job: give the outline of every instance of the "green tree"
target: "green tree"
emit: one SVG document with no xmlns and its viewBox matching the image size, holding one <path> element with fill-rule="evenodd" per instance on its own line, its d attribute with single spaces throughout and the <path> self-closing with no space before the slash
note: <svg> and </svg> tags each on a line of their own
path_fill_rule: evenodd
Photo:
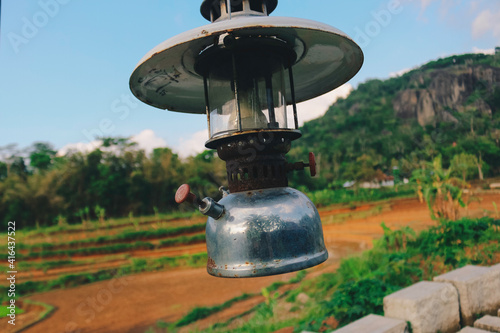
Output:
<svg viewBox="0 0 500 333">
<path fill-rule="evenodd" d="M 41 171 L 45 171 L 52 165 L 56 152 L 50 144 L 41 142 L 37 142 L 32 145 L 32 151 L 30 155 L 30 165 L 37 170 Z"/>
<path fill-rule="evenodd" d="M 452 159 L 450 164 L 450 168 L 453 173 L 462 176 L 462 181 L 465 185 L 466 180 L 471 178 L 478 170 L 478 160 L 475 155 L 464 153 L 460 153 L 462 154 L 455 155 Z"/>
<path fill-rule="evenodd" d="M 463 193 L 462 188 L 464 184 L 462 180 L 452 176 L 452 169 L 443 169 L 441 156 L 437 156 L 431 163 L 426 163 L 425 168 L 413 171 L 413 178 L 419 185 L 419 189 L 429 208 L 432 217 L 435 218 L 455 220 L 458 218 L 458 209 L 465 206 L 462 196 Z"/>
</svg>

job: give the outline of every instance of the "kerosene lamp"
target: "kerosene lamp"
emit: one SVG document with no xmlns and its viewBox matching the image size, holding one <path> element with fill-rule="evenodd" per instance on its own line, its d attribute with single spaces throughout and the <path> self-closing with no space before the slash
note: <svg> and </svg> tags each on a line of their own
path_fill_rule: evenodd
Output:
<svg viewBox="0 0 500 333">
<path fill-rule="evenodd" d="M 268 16 L 277 7 L 277 0 L 203 0 L 200 13 L 211 23 L 168 39 L 148 53 L 136 67 L 130 79 L 131 90 L 139 100 L 158 108 L 181 112 L 207 114 L 209 137 L 205 147 L 216 150 L 219 157 L 226 162 L 228 190 L 221 188 L 223 195 L 219 203 L 210 198 L 199 199 L 191 193 L 188 184 L 182 185 L 176 193 L 176 202 L 181 203 L 186 201 L 196 204 L 201 212 L 208 216 L 206 235 L 208 259 L 207 270 L 209 274 L 222 277 L 255 277 L 295 271 L 314 266 L 326 260 L 328 256 L 324 243 L 320 217 L 314 205 L 303 193 L 288 186 L 287 173 L 309 167 L 313 177 L 315 173 L 314 155 L 310 153 L 308 162 L 287 163 L 285 155 L 290 149 L 292 141 L 300 137 L 296 103 L 319 96 L 344 84 L 358 72 L 363 62 L 362 50 L 344 33 L 328 25 L 303 19 Z"/>
</svg>

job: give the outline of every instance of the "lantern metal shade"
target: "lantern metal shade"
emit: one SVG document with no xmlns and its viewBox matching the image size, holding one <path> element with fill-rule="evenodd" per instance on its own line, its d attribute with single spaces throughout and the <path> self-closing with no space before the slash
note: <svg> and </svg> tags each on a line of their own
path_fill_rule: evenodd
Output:
<svg viewBox="0 0 500 333">
<path fill-rule="evenodd" d="M 204 79 L 195 69 L 196 60 L 202 51 L 218 42 L 219 37 L 229 32 L 235 37 L 264 36 L 275 37 L 286 42 L 298 56 L 292 66 L 295 89 L 295 102 L 301 102 L 319 96 L 344 84 L 358 72 L 363 62 L 363 53 L 357 44 L 341 31 L 328 25 L 309 20 L 283 17 L 252 16 L 212 23 L 186 32 L 167 40 L 152 50 L 139 62 L 130 79 L 130 87 L 134 95 L 145 103 L 161 109 L 189 113 L 202 114 L 206 113 Z M 285 98 L 286 104 L 292 104 L 292 90 L 288 79 L 286 83 Z"/>
</svg>

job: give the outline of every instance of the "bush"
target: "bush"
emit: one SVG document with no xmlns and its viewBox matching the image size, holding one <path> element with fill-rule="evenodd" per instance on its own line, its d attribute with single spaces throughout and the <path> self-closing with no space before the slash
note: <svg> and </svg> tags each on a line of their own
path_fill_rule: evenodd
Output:
<svg viewBox="0 0 500 333">
<path fill-rule="evenodd" d="M 368 278 L 355 281 L 350 281 L 340 284 L 330 300 L 323 305 L 328 309 L 327 316 L 334 316 L 341 326 L 356 320 L 370 313 L 383 315 L 383 298 L 387 295 L 401 288 L 388 284 L 378 279 Z"/>
<path fill-rule="evenodd" d="M 355 190 L 353 189 L 341 189 L 335 190 L 327 189 L 311 192 L 306 192 L 307 195 L 315 205 L 319 207 L 324 206 L 328 206 L 334 204 L 342 204 L 356 202 L 366 202 L 375 201 L 399 197 L 407 197 L 416 195 L 415 187 L 407 185 L 407 186 L 401 187 L 397 190 L 394 188 L 367 189 L 361 188 Z"/>
<path fill-rule="evenodd" d="M 325 274 L 312 281 L 306 281 L 297 289 L 291 292 L 287 300 L 293 302 L 300 292 L 305 292 L 319 304 L 316 308 L 312 307 L 308 311 L 302 310 L 307 314 L 295 325 L 302 330 L 320 331 L 324 328 L 323 323 L 326 318 L 334 317 L 342 326 L 371 313 L 382 314 L 383 297 L 400 289 L 422 280 L 429 280 L 442 273 L 468 264 L 491 265 L 499 262 L 500 242 L 500 221 L 486 217 L 478 219 L 465 218 L 458 221 L 443 221 L 438 225 L 420 233 L 417 237 L 409 227 L 394 231 L 384 226 L 384 236 L 374 243 L 374 248 L 358 256 L 342 260 L 340 267 L 335 274 Z"/>
</svg>

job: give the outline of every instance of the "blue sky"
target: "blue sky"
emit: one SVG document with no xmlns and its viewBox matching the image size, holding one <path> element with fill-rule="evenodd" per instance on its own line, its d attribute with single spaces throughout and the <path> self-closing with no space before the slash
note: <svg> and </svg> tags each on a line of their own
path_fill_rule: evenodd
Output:
<svg viewBox="0 0 500 333">
<path fill-rule="evenodd" d="M 200 0 L 150 0 L 146 1 L 130 0 L 2 0 L 1 4 L 0 41 L 0 146 L 16 143 L 21 147 L 26 147 L 37 141 L 51 142 L 58 150 L 68 145 L 84 147 L 97 135 L 134 137 L 146 149 L 165 144 L 180 152 L 193 152 L 200 148 L 206 137 L 206 121 L 204 116 L 182 114 L 156 109 L 139 102 L 130 92 L 128 86 L 129 77 L 138 61 L 152 48 L 166 39 L 187 30 L 208 24 L 199 13 Z M 329 24 L 345 32 L 361 45 L 365 55 L 364 67 L 340 92 L 348 93 L 349 89 L 370 78 L 385 78 L 437 58 L 455 54 L 485 51 L 489 52 L 500 43 L 500 0 L 361 0 L 343 1 L 321 0 L 280 0 L 273 16 L 284 16 L 310 19 Z M 334 101 L 335 93 L 300 107 L 298 117 L 307 120 L 304 108 L 316 109 L 314 116 L 320 115 Z"/>
</svg>

